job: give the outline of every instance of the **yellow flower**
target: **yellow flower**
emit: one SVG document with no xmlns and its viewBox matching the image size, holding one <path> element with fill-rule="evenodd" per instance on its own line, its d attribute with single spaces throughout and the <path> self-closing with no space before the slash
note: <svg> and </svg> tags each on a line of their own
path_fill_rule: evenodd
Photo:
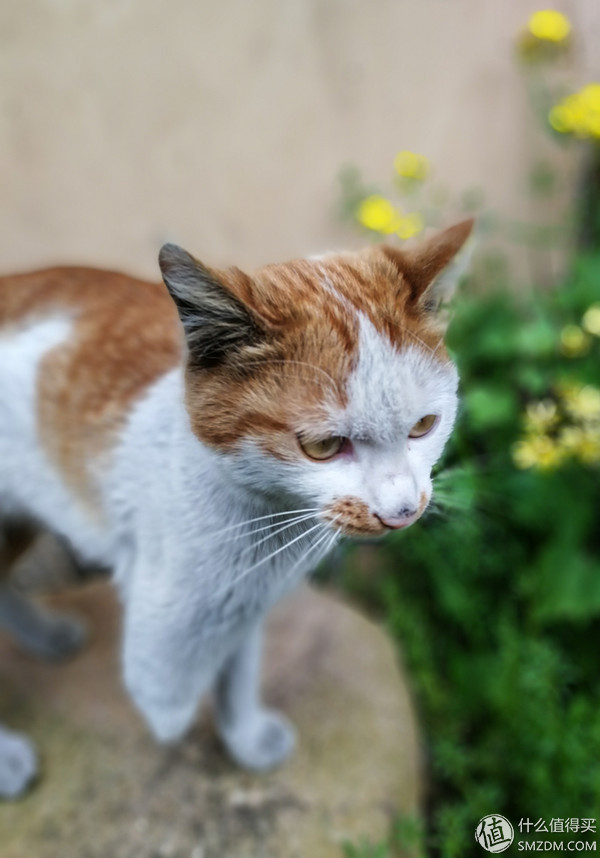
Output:
<svg viewBox="0 0 600 858">
<path fill-rule="evenodd" d="M 574 455 L 584 442 L 585 436 L 583 429 L 579 426 L 571 426 L 564 427 L 561 431 L 558 440 L 558 442 L 563 449 Z"/>
<path fill-rule="evenodd" d="M 541 10 L 531 15 L 528 24 L 529 31 L 537 38 L 541 40 L 554 42 L 558 43 L 564 41 L 568 36 L 571 30 L 571 25 L 569 19 L 563 14 L 554 10 Z"/>
<path fill-rule="evenodd" d="M 560 341 L 562 353 L 568 357 L 577 357 L 586 353 L 589 347 L 589 336 L 577 325 L 572 324 L 564 327 L 561 333 Z"/>
<path fill-rule="evenodd" d="M 526 409 L 526 427 L 528 432 L 533 433 L 541 433 L 546 431 L 554 426 L 558 419 L 558 411 L 556 403 L 551 399 L 538 401 L 529 403 Z"/>
<path fill-rule="evenodd" d="M 600 84 L 596 83 L 592 83 L 583 87 L 579 94 L 582 103 L 588 110 L 597 112 L 600 111 Z"/>
<path fill-rule="evenodd" d="M 560 133 L 568 133 L 573 131 L 574 127 L 574 120 L 571 112 L 565 103 L 560 103 L 552 108 L 548 115 L 548 120 L 552 128 Z"/>
<path fill-rule="evenodd" d="M 406 150 L 398 152 L 394 160 L 394 167 L 399 176 L 406 178 L 416 179 L 421 181 L 425 179 L 429 171 L 429 164 L 428 159 L 423 156 Z"/>
<path fill-rule="evenodd" d="M 536 467 L 540 469 L 550 469 L 559 465 L 564 457 L 564 452 L 554 440 L 546 435 L 540 435 L 523 438 L 513 446 L 512 455 L 515 465 L 522 469 Z"/>
<path fill-rule="evenodd" d="M 585 313 L 582 319 L 582 327 L 589 333 L 600 338 L 600 303 L 595 304 L 591 305 Z"/>
<path fill-rule="evenodd" d="M 600 420 L 600 390 L 592 385 L 585 385 L 562 388 L 561 393 L 566 411 L 573 417 L 578 420 L 584 422 L 591 422 Z"/>
<path fill-rule="evenodd" d="M 600 138 L 600 84 L 592 83 L 585 86 L 581 90 L 566 97 L 551 109 L 548 115 L 548 120 L 551 126 L 559 133 L 570 133 L 582 138 L 591 137 Z"/>
<path fill-rule="evenodd" d="M 379 195 L 373 195 L 361 201 L 356 212 L 356 218 L 362 225 L 374 231 L 388 234 L 396 231 L 400 218 L 399 214 L 391 202 L 385 198 Z"/>
<path fill-rule="evenodd" d="M 589 136 L 596 138 L 600 138 L 600 113 L 595 113 L 589 115 L 586 122 L 586 130 Z"/>
<path fill-rule="evenodd" d="M 581 462 L 585 464 L 596 464 L 600 462 L 600 431 L 588 429 L 583 434 L 583 438 L 578 446 L 576 450 L 577 455 Z"/>
<path fill-rule="evenodd" d="M 402 239 L 408 239 L 420 233 L 424 227 L 424 221 L 420 214 L 416 213 L 407 214 L 407 216 L 400 218 L 400 223 L 396 229 L 396 234 Z"/>
<path fill-rule="evenodd" d="M 560 402 L 549 399 L 529 403 L 525 415 L 525 433 L 512 449 L 512 457 L 516 466 L 523 469 L 534 468 L 546 470 L 560 466 L 564 461 L 576 459 L 584 465 L 600 465 L 600 390 L 592 385 L 562 384 L 556 387 Z"/>
<path fill-rule="evenodd" d="M 558 443 L 562 447 L 566 454 L 579 459 L 584 464 L 597 464 L 600 460 L 600 432 L 597 428 L 576 426 L 567 426 L 562 430 L 558 439 Z"/>
</svg>

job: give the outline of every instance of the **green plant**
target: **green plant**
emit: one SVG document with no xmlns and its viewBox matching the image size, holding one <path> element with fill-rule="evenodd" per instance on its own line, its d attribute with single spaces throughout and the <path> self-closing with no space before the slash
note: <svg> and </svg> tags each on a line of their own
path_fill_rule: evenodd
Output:
<svg viewBox="0 0 600 858">
<path fill-rule="evenodd" d="M 523 459 L 519 445 L 536 434 L 554 433 L 557 440 L 569 413 L 561 413 L 556 430 L 532 419 L 538 402 L 557 402 L 557 390 L 588 391 L 594 412 L 591 428 L 598 435 L 600 344 L 591 310 L 600 300 L 600 252 L 577 258 L 566 284 L 555 292 L 518 297 L 508 291 L 459 299 L 448 341 L 462 372 L 463 410 L 438 479 L 438 511 L 404 533 L 391 536 L 372 557 L 372 569 L 364 569 L 350 549 L 345 570 L 345 585 L 381 615 L 401 646 L 417 692 L 428 753 L 430 786 L 427 846 L 431 853 L 449 858 L 481 853 L 472 836 L 479 818 L 492 812 L 504 814 L 516 825 L 521 818 L 594 817 L 600 805 L 600 681 L 596 643 L 600 636 L 600 470 L 596 456 L 563 455 Z"/>
<path fill-rule="evenodd" d="M 527 224 L 483 212 L 480 193 L 454 198 L 433 178 L 430 165 L 411 180 L 395 178 L 390 195 L 364 183 L 357 170 L 347 169 L 342 176 L 341 214 L 379 240 L 402 240 L 407 210 L 419 213 L 422 225 L 435 226 L 466 211 L 477 213 L 483 232 L 537 252 L 577 234 L 580 248 L 564 281 L 552 290 L 542 267 L 531 267 L 531 284 L 526 290 L 512 282 L 502 253 L 481 255 L 471 291 L 458 299 L 448 341 L 461 373 L 463 395 L 458 424 L 439 473 L 432 513 L 405 533 L 394 535 L 369 555 L 347 548 L 344 585 L 383 618 L 408 663 L 419 703 L 429 774 L 425 850 L 441 858 L 483 854 L 473 835 L 480 818 L 500 813 L 512 820 L 520 839 L 534 839 L 520 820 L 557 821 L 551 837 L 560 849 L 562 817 L 595 818 L 600 808 L 600 684 L 596 648 L 600 635 L 600 179 L 600 84 L 590 83 L 575 91 L 569 59 L 577 39 L 566 16 L 550 9 L 533 14 L 516 45 L 534 114 L 556 141 L 587 147 L 577 216 L 551 223 Z M 532 166 L 528 192 L 543 203 L 558 191 L 552 166 L 544 161 Z"/>
<path fill-rule="evenodd" d="M 364 838 L 357 843 L 344 843 L 343 848 L 344 858 L 404 858 L 408 855 L 412 858 L 422 858 L 423 854 L 422 844 L 423 840 L 423 833 L 422 826 L 419 820 L 412 817 L 397 817 L 392 826 L 388 838 L 383 842 L 374 843 Z"/>
</svg>

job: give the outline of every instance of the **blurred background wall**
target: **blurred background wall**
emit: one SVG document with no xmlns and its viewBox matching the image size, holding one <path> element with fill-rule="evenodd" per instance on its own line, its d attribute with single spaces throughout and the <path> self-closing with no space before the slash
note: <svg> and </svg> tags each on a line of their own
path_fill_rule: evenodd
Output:
<svg viewBox="0 0 600 858">
<path fill-rule="evenodd" d="M 487 207 L 527 219 L 531 214 L 523 185 L 534 155 L 548 157 L 565 187 L 573 186 L 577 166 L 574 148 L 562 150 L 537 128 L 515 57 L 515 42 L 530 13 L 541 7 L 537 0 L 222 0 L 23 0 L 0 3 L 0 199 L 1 269 L 7 271 L 54 262 L 80 262 L 114 266 L 156 278 L 156 253 L 163 240 L 178 241 L 209 263 L 248 266 L 361 242 L 336 216 L 337 176 L 343 163 L 354 163 L 370 179 L 386 181 L 396 151 L 407 148 L 425 155 L 446 184 L 457 193 L 473 187 L 483 190 Z M 568 14 L 591 44 L 598 43 L 600 16 L 597 0 L 560 0 L 553 7 Z M 598 59 L 584 38 L 569 74 L 577 85 L 598 74 Z"/>
</svg>

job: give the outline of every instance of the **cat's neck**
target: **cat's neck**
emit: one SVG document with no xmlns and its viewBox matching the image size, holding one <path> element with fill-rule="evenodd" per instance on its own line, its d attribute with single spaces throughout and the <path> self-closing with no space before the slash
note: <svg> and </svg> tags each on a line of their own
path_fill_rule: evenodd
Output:
<svg viewBox="0 0 600 858">
<path fill-rule="evenodd" d="M 133 419 L 133 434 L 140 440 L 135 453 L 139 469 L 144 469 L 146 462 L 155 462 L 166 485 L 172 485 L 174 499 L 180 498 L 195 511 L 203 504 L 203 513 L 209 521 L 215 519 L 224 522 L 283 512 L 297 508 L 300 502 L 296 497 L 274 493 L 268 485 L 261 485 L 259 475 L 245 474 L 239 458 L 234 467 L 231 454 L 222 454 L 210 448 L 197 438 L 192 431 L 189 416 L 185 406 L 184 373 L 181 367 L 166 374 L 155 386 L 147 400 L 141 405 Z M 145 450 L 146 439 L 151 439 L 152 450 Z M 237 454 L 243 462 L 244 450 Z M 148 431 L 148 424 L 152 424 L 152 431 Z"/>
<path fill-rule="evenodd" d="M 213 564 L 217 563 L 222 587 L 227 586 L 229 568 L 241 563 L 264 574 L 268 570 L 287 581 L 284 572 L 290 565 L 295 575 L 300 576 L 306 571 L 303 557 L 308 561 L 317 556 L 312 544 L 318 535 L 318 544 L 324 547 L 324 526 L 318 519 L 314 508 L 295 496 L 274 493 L 264 475 L 253 470 L 245 472 L 239 463 L 244 461 L 244 449 L 239 450 L 237 462 L 232 463 L 231 455 L 217 452 L 205 445 L 193 434 L 185 406 L 182 373 L 174 373 L 157 388 L 152 413 L 156 422 L 152 435 L 162 449 L 159 478 L 155 483 L 155 490 L 147 493 L 153 516 L 160 516 L 161 527 L 178 546 L 176 550 L 195 558 L 210 556 Z M 297 579 L 290 577 L 288 584 Z"/>
</svg>

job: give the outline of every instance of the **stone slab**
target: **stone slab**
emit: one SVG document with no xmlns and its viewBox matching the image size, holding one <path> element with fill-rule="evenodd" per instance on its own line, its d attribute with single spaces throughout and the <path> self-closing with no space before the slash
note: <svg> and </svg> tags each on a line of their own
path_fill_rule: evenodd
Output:
<svg viewBox="0 0 600 858">
<path fill-rule="evenodd" d="M 284 710 L 298 727 L 300 739 L 295 757 L 278 771 L 262 776 L 241 772 L 226 758 L 214 734 L 207 706 L 189 736 L 175 748 L 157 747 L 120 684 L 118 651 L 120 616 L 116 597 L 108 583 L 95 583 L 49 600 L 60 608 L 75 611 L 89 622 L 91 641 L 84 651 L 66 665 L 43 665 L 20 653 L 8 640 L 0 638 L 0 721 L 29 734 L 36 742 L 42 762 L 42 776 L 31 792 L 21 801 L 0 806 L 0 855 L 8 858 L 341 858 L 343 841 L 382 840 L 395 813 L 416 813 L 421 785 L 419 752 L 412 704 L 391 643 L 378 627 L 335 597 L 304 587 L 275 611 L 268 629 L 264 686 L 267 702 Z"/>
</svg>

